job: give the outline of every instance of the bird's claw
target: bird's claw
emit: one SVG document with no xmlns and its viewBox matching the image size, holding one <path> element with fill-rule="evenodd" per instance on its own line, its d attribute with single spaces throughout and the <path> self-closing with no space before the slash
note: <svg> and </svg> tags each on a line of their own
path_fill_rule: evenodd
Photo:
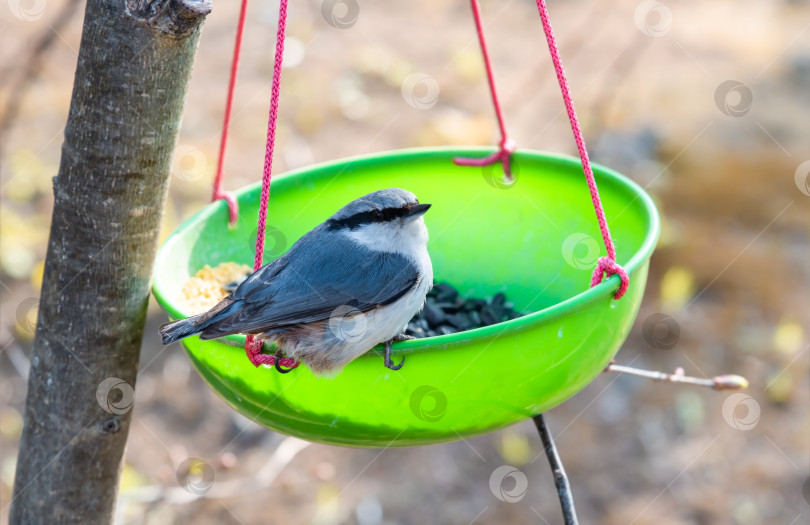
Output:
<svg viewBox="0 0 810 525">
<path fill-rule="evenodd" d="M 402 361 L 395 366 L 391 358 L 391 346 L 393 341 L 397 340 L 398 335 L 397 337 L 385 342 L 385 346 L 384 365 L 385 367 L 395 371 L 401 369 L 404 363 L 405 358 L 403 355 Z"/>
<path fill-rule="evenodd" d="M 397 335 L 391 340 L 394 342 L 399 342 L 417 339 L 415 337 L 408 335 L 404 333 L 401 333 Z"/>
<path fill-rule="evenodd" d="M 281 360 L 283 356 L 281 349 L 278 349 L 275 354 L 275 358 L 274 363 L 275 369 L 280 373 L 285 374 L 290 372 L 295 368 L 290 368 L 286 369 L 282 368 L 281 364 Z"/>
</svg>

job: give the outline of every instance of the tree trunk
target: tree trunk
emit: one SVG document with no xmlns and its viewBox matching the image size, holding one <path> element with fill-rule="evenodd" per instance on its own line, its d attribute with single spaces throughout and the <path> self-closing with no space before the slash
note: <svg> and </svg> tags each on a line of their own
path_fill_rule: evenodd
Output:
<svg viewBox="0 0 810 525">
<path fill-rule="evenodd" d="M 55 199 L 25 411 L 25 424 L 20 446 L 10 517 L 12 524 L 65 523 L 100 524 L 112 521 L 120 468 L 127 435 L 154 258 L 167 191 L 172 151 L 176 140 L 185 93 L 202 21 L 210 10 L 210 0 L 88 0 L 70 110 L 58 176 L 54 181 Z"/>
</svg>

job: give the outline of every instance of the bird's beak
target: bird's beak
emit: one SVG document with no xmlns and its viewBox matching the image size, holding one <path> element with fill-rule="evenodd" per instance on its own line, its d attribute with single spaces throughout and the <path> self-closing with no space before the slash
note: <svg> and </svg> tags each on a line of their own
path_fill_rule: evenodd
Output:
<svg viewBox="0 0 810 525">
<path fill-rule="evenodd" d="M 407 221 L 409 221 L 421 216 L 431 207 L 431 204 L 415 204 L 409 208 L 407 215 L 405 217 Z"/>
</svg>

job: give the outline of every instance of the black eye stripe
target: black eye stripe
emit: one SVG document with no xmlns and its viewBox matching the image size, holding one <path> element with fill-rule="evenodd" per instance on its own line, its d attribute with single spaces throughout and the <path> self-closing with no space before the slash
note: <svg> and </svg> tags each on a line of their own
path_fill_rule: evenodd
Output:
<svg viewBox="0 0 810 525">
<path fill-rule="evenodd" d="M 336 230 L 346 228 L 351 229 L 355 229 L 363 225 L 371 224 L 377 222 L 386 222 L 398 218 L 404 217 L 408 214 L 410 206 L 396 208 L 387 208 L 380 210 L 370 210 L 356 213 L 348 217 L 338 220 L 334 219 L 330 219 L 326 222 L 328 230 Z"/>
</svg>

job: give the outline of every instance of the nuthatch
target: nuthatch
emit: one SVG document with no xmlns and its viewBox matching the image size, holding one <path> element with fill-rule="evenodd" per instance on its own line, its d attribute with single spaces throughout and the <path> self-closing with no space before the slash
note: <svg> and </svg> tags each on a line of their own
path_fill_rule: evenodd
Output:
<svg viewBox="0 0 810 525">
<path fill-rule="evenodd" d="M 206 340 L 239 333 L 256 335 L 259 339 L 272 341 L 286 355 L 302 362 L 318 375 L 335 375 L 348 363 L 380 343 L 385 343 L 385 366 L 397 371 L 403 364 L 393 365 L 390 356 L 391 342 L 408 338 L 402 334 L 408 322 L 422 307 L 433 282 L 432 264 L 427 250 L 428 232 L 422 217 L 431 204 L 419 204 L 415 195 L 403 189 L 385 189 L 371 193 L 351 202 L 298 240 L 287 253 L 253 273 L 228 296 L 206 313 L 165 324 L 159 329 L 165 345 L 199 333 L 201 339 Z"/>
</svg>

